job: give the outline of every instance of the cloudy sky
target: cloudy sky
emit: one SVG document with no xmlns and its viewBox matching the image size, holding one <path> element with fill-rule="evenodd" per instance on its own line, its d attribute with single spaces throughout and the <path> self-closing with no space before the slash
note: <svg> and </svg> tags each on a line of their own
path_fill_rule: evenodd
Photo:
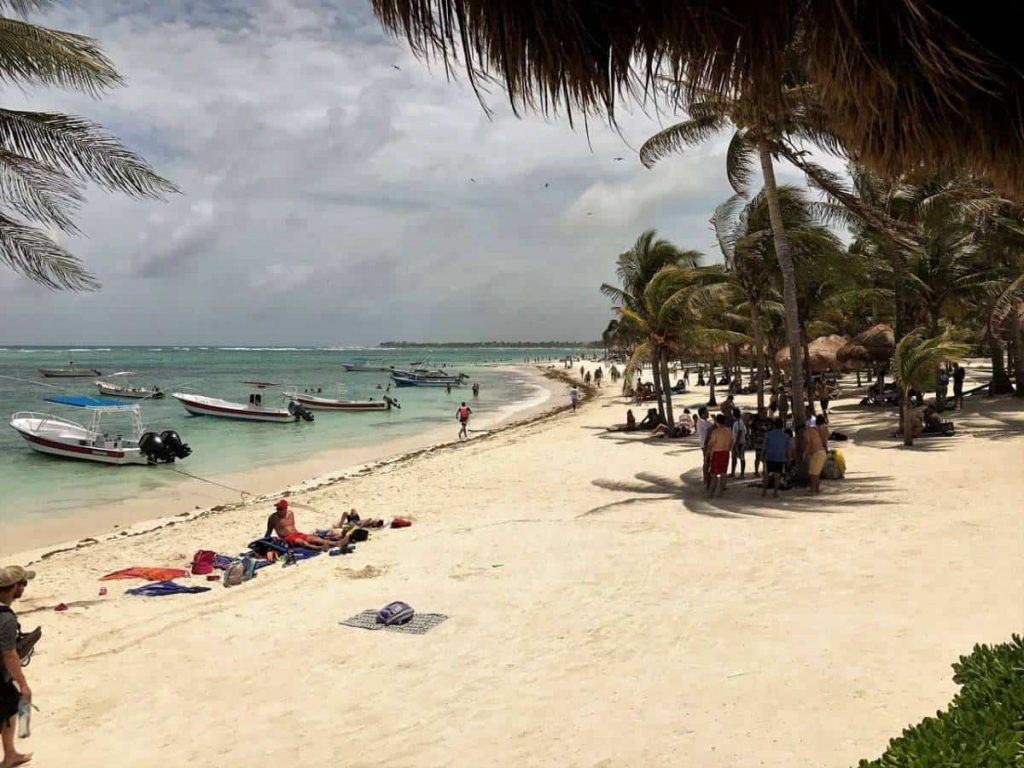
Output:
<svg viewBox="0 0 1024 768">
<path fill-rule="evenodd" d="M 638 162 L 636 148 L 660 125 L 657 115 L 623 115 L 619 135 L 600 123 L 572 131 L 564 120 L 512 115 L 500 90 L 486 97 L 494 113 L 489 120 L 466 81 L 449 82 L 440 68 L 430 69 L 382 31 L 365 0 L 68 0 L 38 22 L 98 37 L 129 83 L 99 100 L 54 91 L 4 92 L 5 106 L 72 111 L 103 123 L 181 187 L 184 193 L 165 202 L 136 202 L 93 189 L 79 219 L 85 235 L 68 243 L 103 283 L 95 294 L 52 293 L 0 267 L 0 344 L 371 344 L 381 340 L 596 339 L 611 315 L 598 284 L 614 277 L 614 259 L 646 228 L 714 257 L 714 239 L 707 222 L 714 206 L 727 197 L 723 139 L 647 170 Z"/>
</svg>

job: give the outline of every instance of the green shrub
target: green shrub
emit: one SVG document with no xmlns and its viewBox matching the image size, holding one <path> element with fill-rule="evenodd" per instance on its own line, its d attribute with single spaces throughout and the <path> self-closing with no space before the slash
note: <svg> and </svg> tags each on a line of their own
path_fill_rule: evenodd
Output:
<svg viewBox="0 0 1024 768">
<path fill-rule="evenodd" d="M 873 761 L 862 760 L 857 768 L 1024 768 L 1024 643 L 1019 635 L 1013 635 L 1011 642 L 995 646 L 976 645 L 970 655 L 953 664 L 954 682 L 962 686 L 947 709 L 903 731 L 902 735 L 891 740 L 883 756 Z"/>
</svg>

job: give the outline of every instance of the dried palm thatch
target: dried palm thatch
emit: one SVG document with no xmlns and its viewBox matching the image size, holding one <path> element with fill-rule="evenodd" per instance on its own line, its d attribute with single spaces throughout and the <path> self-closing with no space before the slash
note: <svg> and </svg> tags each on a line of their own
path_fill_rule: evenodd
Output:
<svg viewBox="0 0 1024 768">
<path fill-rule="evenodd" d="M 817 373 L 832 370 L 839 370 L 841 366 L 836 355 L 837 351 L 846 344 L 846 338 L 836 335 L 817 338 L 808 344 L 809 362 L 812 373 Z M 776 364 L 781 368 L 789 369 L 791 360 L 789 347 L 785 347 L 776 354 Z"/>
<path fill-rule="evenodd" d="M 371 0 L 383 26 L 406 39 L 418 56 L 443 58 L 446 66 L 461 60 L 478 90 L 492 81 L 504 86 L 515 109 L 564 110 L 614 116 L 618 97 L 647 97 L 663 77 L 689 91 L 743 96 L 766 115 L 784 115 L 783 77 L 795 55 L 848 151 L 889 177 L 924 164 L 969 170 L 993 178 L 1003 191 L 1024 200 L 1024 52 L 1015 29 L 996 13 L 979 13 L 970 4 L 936 3 L 925 0 L 870 0 L 854 3 L 844 0 L 719 0 L 619 0 L 599 3 L 579 0 Z"/>
<path fill-rule="evenodd" d="M 843 365 L 869 365 L 882 362 L 889 362 L 895 350 L 895 339 L 893 329 L 887 324 L 878 324 L 864 331 L 856 336 L 836 352 L 836 358 Z"/>
</svg>

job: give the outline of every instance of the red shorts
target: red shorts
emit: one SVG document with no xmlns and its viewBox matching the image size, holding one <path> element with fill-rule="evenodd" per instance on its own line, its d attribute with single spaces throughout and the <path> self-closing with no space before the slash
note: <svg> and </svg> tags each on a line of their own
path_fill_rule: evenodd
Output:
<svg viewBox="0 0 1024 768">
<path fill-rule="evenodd" d="M 309 536 L 306 534 L 295 532 L 288 535 L 283 538 L 284 543 L 291 546 L 297 545 L 301 546 L 307 544 Z"/>
<path fill-rule="evenodd" d="M 730 455 L 729 449 L 723 451 L 714 451 L 711 455 L 709 463 L 709 470 L 711 475 L 721 475 L 727 473 Z"/>
</svg>

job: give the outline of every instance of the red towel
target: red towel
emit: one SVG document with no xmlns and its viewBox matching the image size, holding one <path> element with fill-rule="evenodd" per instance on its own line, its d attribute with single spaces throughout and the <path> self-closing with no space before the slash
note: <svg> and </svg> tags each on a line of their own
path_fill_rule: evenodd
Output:
<svg viewBox="0 0 1024 768">
<path fill-rule="evenodd" d="M 411 526 L 411 521 L 403 518 L 394 518 L 389 526 L 392 528 L 402 528 Z"/>
<path fill-rule="evenodd" d="M 101 578 L 100 581 L 127 579 L 142 579 L 152 581 L 164 581 L 176 579 L 187 575 L 187 571 L 181 569 L 152 567 L 131 567 L 107 575 Z"/>
</svg>

